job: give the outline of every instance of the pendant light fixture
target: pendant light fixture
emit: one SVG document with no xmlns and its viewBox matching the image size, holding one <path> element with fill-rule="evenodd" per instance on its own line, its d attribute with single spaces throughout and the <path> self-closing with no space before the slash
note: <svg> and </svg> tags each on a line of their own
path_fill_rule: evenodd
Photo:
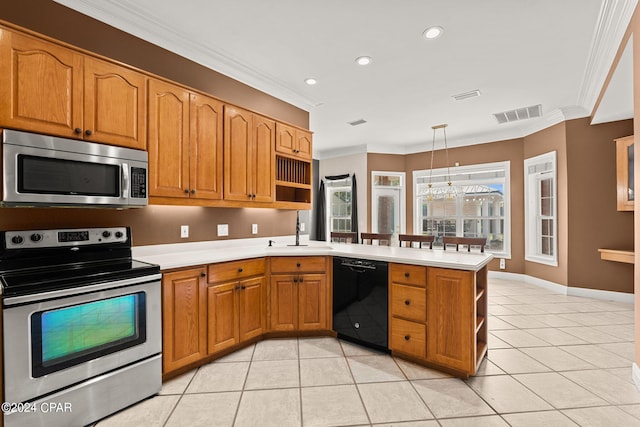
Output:
<svg viewBox="0 0 640 427">
<path fill-rule="evenodd" d="M 442 124 L 438 125 L 432 126 L 433 132 L 431 156 L 428 185 L 427 196 L 426 195 L 427 200 L 431 201 L 435 198 L 439 198 L 444 197 L 450 200 L 455 198 L 456 191 L 452 184 L 450 172 L 450 167 L 446 131 L 448 124 Z M 447 171 L 446 175 L 447 187 L 446 192 L 444 195 L 440 192 L 436 195 L 433 190 L 432 178 L 436 136 L 438 129 L 442 129 L 444 139 L 444 143 L 446 167 Z"/>
</svg>

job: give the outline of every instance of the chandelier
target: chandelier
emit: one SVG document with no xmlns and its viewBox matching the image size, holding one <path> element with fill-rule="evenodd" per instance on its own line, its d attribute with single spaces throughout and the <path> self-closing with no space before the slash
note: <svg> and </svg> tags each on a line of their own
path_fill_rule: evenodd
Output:
<svg viewBox="0 0 640 427">
<path fill-rule="evenodd" d="M 434 200 L 434 197 L 438 199 L 443 198 L 450 200 L 454 199 L 456 194 L 455 187 L 453 187 L 451 179 L 449 161 L 449 155 L 447 143 L 446 129 L 449 124 L 441 124 L 439 125 L 432 126 L 433 132 L 431 156 L 429 173 L 428 188 L 426 198 L 430 201 Z M 446 160 L 446 167 L 447 171 L 446 176 L 447 185 L 445 193 L 439 191 L 436 193 L 433 189 L 432 179 L 435 148 L 436 136 L 438 130 L 442 129 L 444 140 L 444 145 Z"/>
</svg>

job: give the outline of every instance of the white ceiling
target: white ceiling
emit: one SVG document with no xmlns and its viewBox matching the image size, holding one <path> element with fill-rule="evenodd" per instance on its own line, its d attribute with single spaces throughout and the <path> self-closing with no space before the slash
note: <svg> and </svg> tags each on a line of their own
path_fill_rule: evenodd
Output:
<svg viewBox="0 0 640 427">
<path fill-rule="evenodd" d="M 431 148 L 432 126 L 448 122 L 447 134 L 450 147 L 521 137 L 564 120 L 590 115 L 638 0 L 397 0 L 276 0 L 54 0 L 62 4 L 163 47 L 309 111 L 314 140 L 314 156 L 319 158 L 362 151 L 408 153 Z M 596 115 L 602 121 L 632 118 L 633 106 L 629 107 L 631 58 L 621 59 L 618 72 Z M 543 117 L 499 125 L 492 114 L 538 104 L 542 105 Z M 428 42 L 421 33 L 434 24 L 446 30 L 440 38 Z M 478 89 L 482 96 L 457 102 L 452 95 Z M 357 66 L 354 59 L 364 54 L 374 59 L 368 67 Z M 309 87 L 303 81 L 308 77 L 318 78 L 319 84 Z M 360 119 L 368 122 L 355 127 L 346 123 Z"/>
</svg>

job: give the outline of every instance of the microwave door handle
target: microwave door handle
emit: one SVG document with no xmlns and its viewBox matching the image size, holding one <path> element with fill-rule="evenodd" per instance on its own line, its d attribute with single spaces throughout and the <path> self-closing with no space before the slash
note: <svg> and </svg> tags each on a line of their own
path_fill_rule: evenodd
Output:
<svg viewBox="0 0 640 427">
<path fill-rule="evenodd" d="M 123 163 L 122 166 L 122 198 L 127 200 L 130 192 L 130 190 L 129 165 L 127 163 Z"/>
</svg>

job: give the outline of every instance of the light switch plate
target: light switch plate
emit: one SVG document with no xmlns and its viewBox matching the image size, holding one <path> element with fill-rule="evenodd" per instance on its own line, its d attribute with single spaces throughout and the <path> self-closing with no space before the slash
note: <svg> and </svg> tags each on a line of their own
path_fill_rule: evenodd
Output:
<svg viewBox="0 0 640 427">
<path fill-rule="evenodd" d="M 300 225 L 300 231 L 303 232 L 304 232 L 306 227 L 304 222 L 301 222 Z"/>
<path fill-rule="evenodd" d="M 229 235 L 229 231 L 228 224 L 218 224 L 217 227 L 217 234 L 219 237 L 222 236 L 227 236 Z"/>
<path fill-rule="evenodd" d="M 258 224 L 252 224 L 252 234 L 258 234 Z"/>
<path fill-rule="evenodd" d="M 181 225 L 181 231 L 180 229 L 181 234 L 181 238 L 188 238 L 189 236 L 189 226 L 187 225 Z"/>
<path fill-rule="evenodd" d="M 506 267 L 506 262 L 504 258 L 501 258 L 499 264 L 499 268 L 501 269 L 505 269 Z"/>
</svg>

